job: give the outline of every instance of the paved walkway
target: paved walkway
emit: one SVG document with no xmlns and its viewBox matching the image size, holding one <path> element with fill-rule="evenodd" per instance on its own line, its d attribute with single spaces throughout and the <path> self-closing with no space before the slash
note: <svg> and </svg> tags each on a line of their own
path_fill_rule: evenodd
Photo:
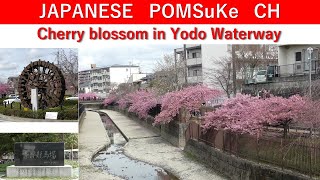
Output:
<svg viewBox="0 0 320 180">
<path fill-rule="evenodd" d="M 110 144 L 110 140 L 107 135 L 107 133 L 102 122 L 100 117 L 98 113 L 94 112 L 86 111 L 86 115 L 83 117 L 82 122 L 80 129 L 79 140 L 79 153 L 80 175 L 80 179 L 87 180 L 91 179 L 98 180 L 116 180 L 121 179 L 106 173 L 94 167 L 91 161 L 93 156 L 102 149 L 106 146 Z"/>
<path fill-rule="evenodd" d="M 108 114 L 108 115 L 112 120 L 114 123 L 126 137 L 128 139 L 136 139 L 154 137 L 159 137 L 160 135 L 148 129 L 137 122 L 127 117 L 116 111 L 108 110 L 98 110 L 100 111 Z"/>
<path fill-rule="evenodd" d="M 154 137 L 158 135 L 146 128 L 141 125 L 135 121 L 125 116 L 118 112 L 109 110 L 100 110 L 103 112 L 107 113 L 109 116 L 125 135 L 128 137 L 129 141 L 124 147 L 125 153 L 127 156 L 153 164 L 163 168 L 169 171 L 180 178 L 182 180 L 205 180 L 209 179 L 214 180 L 221 180 L 226 179 L 222 176 L 221 176 L 212 170 L 213 169 L 208 168 L 187 156 L 182 150 L 168 143 L 160 137 Z"/>
</svg>

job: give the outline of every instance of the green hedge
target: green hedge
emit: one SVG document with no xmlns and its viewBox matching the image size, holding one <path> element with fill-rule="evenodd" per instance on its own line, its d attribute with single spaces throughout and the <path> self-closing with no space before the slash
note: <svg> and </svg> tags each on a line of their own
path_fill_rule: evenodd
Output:
<svg viewBox="0 0 320 180">
<path fill-rule="evenodd" d="M 40 109 L 38 111 L 34 112 L 32 110 L 28 109 L 27 108 L 26 112 L 22 106 L 20 111 L 20 103 L 13 103 L 13 107 L 12 110 L 10 106 L 9 106 L 5 108 L 2 104 L 0 107 L 0 113 L 1 113 L 8 116 L 12 116 L 28 118 L 39 119 L 44 119 L 45 117 L 46 112 L 58 112 L 58 119 L 61 120 L 77 120 L 78 118 L 78 107 L 76 102 L 76 105 L 74 101 L 72 102 L 70 102 L 68 106 L 65 105 L 61 110 L 61 107 L 49 108 L 44 110 Z"/>
<path fill-rule="evenodd" d="M 0 98 L 0 102 L 2 106 L 4 100 L 9 99 L 7 98 Z"/>
<path fill-rule="evenodd" d="M 63 105 L 64 106 L 74 106 L 78 105 L 78 101 L 76 100 L 64 100 Z"/>
<path fill-rule="evenodd" d="M 39 110 L 35 112 L 34 112 L 31 110 L 26 111 L 22 110 L 15 109 L 5 108 L 3 112 L 4 115 L 11 116 L 21 117 L 28 118 L 40 119 L 44 119 L 45 117 L 46 112 L 58 112 L 58 119 L 63 120 L 77 120 L 78 118 L 78 111 L 76 110 L 54 110 Z"/>
<path fill-rule="evenodd" d="M 0 164 L 0 172 L 6 172 L 7 165 L 8 166 L 15 164 L 12 162 L 8 162 L 4 164 Z"/>
</svg>

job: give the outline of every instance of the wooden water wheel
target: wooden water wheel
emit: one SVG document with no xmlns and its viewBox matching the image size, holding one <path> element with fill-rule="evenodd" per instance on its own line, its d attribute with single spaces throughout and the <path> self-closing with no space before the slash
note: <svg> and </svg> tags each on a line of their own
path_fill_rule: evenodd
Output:
<svg viewBox="0 0 320 180">
<path fill-rule="evenodd" d="M 66 88 L 65 85 L 65 80 L 63 75 L 59 68 L 52 63 L 40 60 L 33 62 L 26 66 L 19 77 L 18 88 L 19 94 L 21 102 L 24 107 L 32 108 L 31 99 L 31 89 L 38 88 L 38 104 L 39 108 L 57 107 L 62 103 L 65 93 Z"/>
</svg>

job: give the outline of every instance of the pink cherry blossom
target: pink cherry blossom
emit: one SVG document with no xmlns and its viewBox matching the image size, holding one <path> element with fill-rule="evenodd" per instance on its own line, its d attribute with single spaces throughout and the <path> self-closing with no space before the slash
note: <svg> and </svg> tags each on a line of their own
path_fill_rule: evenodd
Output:
<svg viewBox="0 0 320 180">
<path fill-rule="evenodd" d="M 154 124 L 164 124 L 168 123 L 173 120 L 176 115 L 178 114 L 180 109 L 184 108 L 190 111 L 199 111 L 199 110 L 203 103 L 204 103 L 209 100 L 213 99 L 221 95 L 221 91 L 214 89 L 212 89 L 202 85 L 196 85 L 198 86 L 193 86 L 185 88 L 179 91 L 170 92 L 164 95 L 162 102 L 161 112 L 155 117 L 155 121 Z"/>
<path fill-rule="evenodd" d="M 264 99 L 247 95 L 238 94 L 235 98 L 232 98 L 228 100 L 219 108 L 212 112 L 207 113 L 204 118 L 203 127 L 205 131 L 211 128 L 229 130 L 234 132 L 254 134 L 260 134 L 266 124 L 272 125 L 288 125 L 288 123 L 295 123 L 300 120 L 299 115 L 305 111 L 307 103 L 305 98 L 298 95 L 291 96 L 290 98 L 286 98 L 273 96 Z"/>
<path fill-rule="evenodd" d="M 120 109 L 124 109 L 130 107 L 130 104 L 131 106 L 133 100 L 132 96 L 134 96 L 134 92 L 132 92 L 121 96 L 118 100 L 117 103 Z"/>
<path fill-rule="evenodd" d="M 106 98 L 105 99 L 103 102 L 103 105 L 107 107 L 109 105 L 116 102 L 118 98 L 115 94 L 111 94 Z"/>
<path fill-rule="evenodd" d="M 298 118 L 303 122 L 307 125 L 305 126 L 311 127 L 315 129 L 320 129 L 320 100 L 310 100 L 308 97 L 306 100 L 306 104 L 304 108 L 304 112 L 303 110 L 302 113 L 300 113 Z"/>
<path fill-rule="evenodd" d="M 7 94 L 8 93 L 10 88 L 8 84 L 5 84 L 1 83 L 0 86 L 0 94 Z"/>
<path fill-rule="evenodd" d="M 129 112 L 133 112 L 137 114 L 139 117 L 143 119 L 148 117 L 148 114 L 149 110 L 156 106 L 159 102 L 159 98 L 158 97 L 154 91 L 140 90 L 133 93 L 132 93 L 130 97 L 132 98 L 131 104 L 128 110 Z"/>
<path fill-rule="evenodd" d="M 99 98 L 98 97 L 95 93 L 89 92 L 91 93 L 80 93 L 79 95 L 79 99 L 82 100 L 91 100 Z"/>
</svg>

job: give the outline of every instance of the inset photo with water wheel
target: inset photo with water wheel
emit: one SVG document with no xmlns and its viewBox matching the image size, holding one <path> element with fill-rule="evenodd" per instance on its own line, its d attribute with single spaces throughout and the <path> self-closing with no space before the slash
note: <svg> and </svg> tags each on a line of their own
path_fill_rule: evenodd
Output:
<svg viewBox="0 0 320 180">
<path fill-rule="evenodd" d="M 1 132 L 12 132 L 10 127 L 14 127 L 14 132 L 39 132 L 39 130 L 45 132 L 77 132 L 78 122 L 78 99 L 77 95 L 78 91 L 78 53 L 77 49 L 60 49 L 56 48 L 52 49 L 20 49 L 1 49 L 0 52 L 0 107 L 0 114 Z M 59 130 L 55 130 L 52 122 L 59 123 L 66 123 L 63 130 L 60 125 L 55 124 Z"/>
</svg>

